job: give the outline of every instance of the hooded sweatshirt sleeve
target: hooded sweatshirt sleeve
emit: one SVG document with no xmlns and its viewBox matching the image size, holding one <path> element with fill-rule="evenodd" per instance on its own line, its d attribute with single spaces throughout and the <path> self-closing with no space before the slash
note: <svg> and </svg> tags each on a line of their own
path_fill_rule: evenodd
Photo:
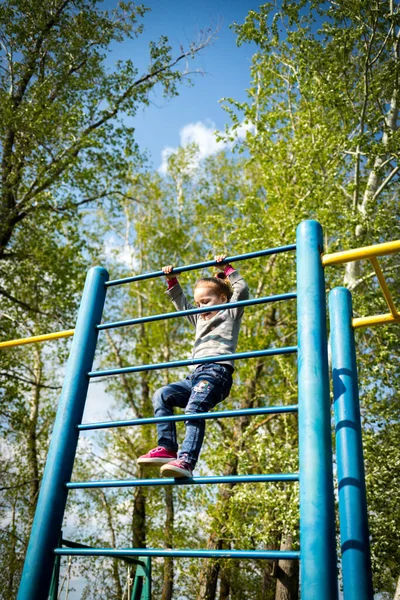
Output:
<svg viewBox="0 0 400 600">
<path fill-rule="evenodd" d="M 234 269 L 229 265 L 225 268 L 225 272 L 229 279 L 233 289 L 233 294 L 229 302 L 235 302 L 248 299 L 249 297 L 249 290 L 247 285 L 245 281 L 238 271 Z M 229 309 L 230 316 L 234 319 L 238 319 L 243 316 L 244 308 L 239 307 L 237 308 Z"/>
<path fill-rule="evenodd" d="M 178 311 L 187 310 L 197 308 L 188 301 L 178 281 L 170 288 L 165 292 L 171 299 L 175 307 Z M 200 315 L 196 314 L 194 315 L 190 315 L 186 317 L 195 328 L 199 316 Z"/>
</svg>

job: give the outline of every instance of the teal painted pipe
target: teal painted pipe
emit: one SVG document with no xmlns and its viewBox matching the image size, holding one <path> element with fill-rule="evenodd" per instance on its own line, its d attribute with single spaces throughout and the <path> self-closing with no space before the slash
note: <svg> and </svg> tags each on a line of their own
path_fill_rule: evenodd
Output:
<svg viewBox="0 0 400 600">
<path fill-rule="evenodd" d="M 209 312 L 209 307 L 204 307 L 158 314 L 121 321 L 104 323 L 97 326 L 97 330 L 102 330 L 134 325 L 182 317 Z M 224 310 L 229 310 L 233 308 L 248 306 L 258 305 L 294 299 L 297 297 L 295 292 L 285 293 L 266 297 L 255 298 L 234 302 L 229 302 L 213 306 L 213 310 L 217 311 Z"/>
<path fill-rule="evenodd" d="M 97 488 L 139 487 L 145 487 L 163 485 L 201 485 L 205 484 L 246 483 L 277 482 L 285 482 L 298 481 L 299 477 L 297 473 L 280 473 L 278 474 L 250 475 L 222 476 L 194 477 L 186 478 L 155 478 L 143 479 L 117 480 L 99 480 L 75 482 L 69 482 L 65 484 L 68 489 Z"/>
<path fill-rule="evenodd" d="M 329 300 L 331 333 L 332 367 L 336 440 L 336 450 L 338 477 L 340 529 L 341 541 L 343 592 L 344 600 L 373 600 L 373 594 L 366 494 L 362 439 L 354 333 L 351 325 L 352 319 L 352 300 L 350 291 L 341 286 L 330 291 Z"/>
<path fill-rule="evenodd" d="M 213 550 L 171 549 L 165 549 L 143 548 L 133 549 L 129 548 L 117 549 L 112 548 L 72 549 L 57 548 L 53 551 L 56 555 L 73 556 L 108 556 L 113 557 L 138 556 L 183 557 L 214 558 L 259 559 L 294 560 L 299 559 L 299 551 L 260 550 Z"/>
<path fill-rule="evenodd" d="M 104 429 L 118 427 L 135 426 L 149 424 L 155 424 L 165 422 L 174 422 L 200 419 L 198 414 L 179 414 L 165 417 L 154 417 L 133 419 L 129 420 L 113 421 L 94 423 L 85 423 L 78 426 L 79 431 L 85 430 Z M 254 416 L 262 414 L 271 414 L 294 413 L 298 410 L 297 405 L 284 405 L 280 406 L 261 407 L 250 409 L 245 409 L 218 411 L 214 411 L 207 413 L 202 413 L 201 419 L 210 419 L 225 418 L 243 416 Z"/>
<path fill-rule="evenodd" d="M 44 600 L 48 598 L 54 561 L 54 549 L 58 544 L 67 496 L 67 489 L 65 483 L 71 476 L 79 433 L 77 427 L 81 420 L 84 408 L 89 380 L 86 374 L 92 365 L 98 333 L 95 326 L 100 322 L 106 293 L 105 283 L 109 277 L 107 271 L 100 267 L 94 267 L 88 273 L 79 310 L 74 336 L 48 454 L 20 584 L 17 600 Z"/>
<path fill-rule="evenodd" d="M 173 274 L 179 274 L 184 272 L 217 266 L 223 267 L 222 265 L 242 260 L 247 260 L 295 250 L 297 245 L 291 244 L 285 246 L 273 248 L 247 253 L 239 255 L 229 256 L 221 263 L 218 263 L 214 260 L 202 262 L 175 268 L 174 267 Z M 164 271 L 160 271 L 152 272 L 130 277 L 107 282 L 106 286 L 113 286 L 165 276 Z"/>
<path fill-rule="evenodd" d="M 102 371 L 93 371 L 88 373 L 88 377 L 98 377 L 116 375 L 133 372 L 138 372 L 162 369 L 174 368 L 182 366 L 188 366 L 193 365 L 206 364 L 228 360 L 232 360 L 245 359 L 264 356 L 270 356 L 293 353 L 297 352 L 297 347 L 284 347 L 282 348 L 272 348 L 261 350 L 222 355 L 192 359 L 159 363 L 121 368 Z"/>
<path fill-rule="evenodd" d="M 338 592 L 336 569 L 335 524 L 333 486 L 329 388 L 327 345 L 325 287 L 323 270 L 320 257 L 323 247 L 322 227 L 315 221 L 304 221 L 297 227 L 297 288 L 298 344 L 298 396 L 300 491 L 300 540 L 301 556 L 300 579 L 302 600 L 337 600 Z"/>
</svg>

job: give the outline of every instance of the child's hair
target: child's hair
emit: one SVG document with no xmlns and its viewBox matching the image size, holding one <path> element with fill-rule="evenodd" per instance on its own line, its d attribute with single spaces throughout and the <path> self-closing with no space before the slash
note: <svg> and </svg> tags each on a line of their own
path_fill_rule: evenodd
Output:
<svg viewBox="0 0 400 600">
<path fill-rule="evenodd" d="M 228 278 L 224 272 L 217 272 L 214 277 L 205 277 L 197 280 L 194 286 L 194 290 L 202 284 L 210 284 L 216 287 L 220 294 L 225 294 L 229 302 L 233 294 L 233 289 L 230 282 Z"/>
</svg>

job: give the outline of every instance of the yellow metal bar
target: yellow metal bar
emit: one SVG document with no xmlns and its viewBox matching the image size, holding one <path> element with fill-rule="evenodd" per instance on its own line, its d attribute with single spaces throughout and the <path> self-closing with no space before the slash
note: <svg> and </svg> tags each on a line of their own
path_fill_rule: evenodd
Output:
<svg viewBox="0 0 400 600">
<path fill-rule="evenodd" d="M 396 309 L 388 287 L 385 278 L 378 262 L 375 257 L 372 257 L 369 259 L 373 266 L 377 276 L 382 289 L 382 291 L 388 306 L 393 316 L 395 317 L 399 316 L 399 315 Z"/>
<path fill-rule="evenodd" d="M 75 329 L 62 331 L 46 334 L 25 338 L 0 342 L 0 348 L 12 347 L 17 346 L 33 343 L 68 337 L 73 336 L 75 330 Z"/>
<path fill-rule="evenodd" d="M 395 253 L 400 251 L 400 240 L 395 240 L 397 241 L 388 242 L 340 252 L 328 254 L 322 256 L 322 265 L 325 266 L 340 264 L 363 259 L 369 259 L 376 256 L 381 256 Z"/>
<path fill-rule="evenodd" d="M 358 328 L 365 327 L 373 325 L 386 324 L 396 322 L 400 322 L 400 315 L 394 316 L 390 313 L 386 313 L 388 314 L 384 314 L 366 317 L 354 318 L 352 320 L 352 324 L 353 328 Z"/>
</svg>

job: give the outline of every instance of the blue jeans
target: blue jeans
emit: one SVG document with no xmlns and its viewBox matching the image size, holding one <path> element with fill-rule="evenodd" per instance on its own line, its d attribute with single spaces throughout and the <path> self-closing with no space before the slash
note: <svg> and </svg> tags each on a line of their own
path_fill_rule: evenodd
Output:
<svg viewBox="0 0 400 600">
<path fill-rule="evenodd" d="M 232 376 L 229 370 L 217 362 L 198 366 L 185 380 L 167 385 L 157 390 L 153 398 L 155 416 L 160 417 L 173 415 L 173 407 L 176 406 L 185 409 L 185 414 L 194 414 L 208 412 L 228 396 L 232 385 Z M 203 442 L 205 429 L 205 423 L 204 419 L 185 421 L 186 435 L 178 456 L 194 467 L 198 459 Z M 174 451 L 178 451 L 175 422 L 170 421 L 157 424 L 159 446 Z"/>
</svg>

